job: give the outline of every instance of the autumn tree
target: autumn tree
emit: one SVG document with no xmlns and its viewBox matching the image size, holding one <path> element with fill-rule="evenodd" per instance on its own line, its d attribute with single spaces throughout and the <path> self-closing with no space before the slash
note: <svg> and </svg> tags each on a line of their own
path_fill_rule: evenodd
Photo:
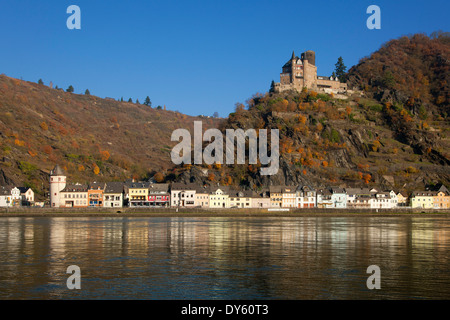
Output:
<svg viewBox="0 0 450 320">
<path fill-rule="evenodd" d="M 107 161 L 110 157 L 110 153 L 108 151 L 105 150 L 100 152 L 101 153 L 101 157 L 102 161 Z"/>
<path fill-rule="evenodd" d="M 162 183 L 164 180 L 164 176 L 161 172 L 157 172 L 154 176 L 155 177 L 153 177 L 156 182 L 158 183 Z"/>
</svg>

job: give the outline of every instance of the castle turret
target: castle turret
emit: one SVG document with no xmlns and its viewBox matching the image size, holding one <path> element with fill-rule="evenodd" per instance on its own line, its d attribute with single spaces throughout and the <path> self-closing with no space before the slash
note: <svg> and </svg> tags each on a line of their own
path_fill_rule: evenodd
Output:
<svg viewBox="0 0 450 320">
<path fill-rule="evenodd" d="M 63 201 L 60 197 L 60 192 L 65 188 L 66 184 L 66 177 L 64 172 L 60 167 L 59 165 L 56 165 L 53 170 L 50 171 L 50 203 L 51 207 L 59 207 L 64 205 Z"/>
</svg>

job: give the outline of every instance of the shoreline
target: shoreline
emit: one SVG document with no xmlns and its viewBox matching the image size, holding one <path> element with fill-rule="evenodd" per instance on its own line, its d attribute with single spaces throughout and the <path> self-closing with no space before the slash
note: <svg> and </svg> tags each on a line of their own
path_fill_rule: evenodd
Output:
<svg viewBox="0 0 450 320">
<path fill-rule="evenodd" d="M 301 209 L 292 209 L 289 211 L 269 211 L 267 209 L 184 209 L 177 210 L 172 208 L 118 208 L 114 209 L 108 208 L 49 208 L 12 208 L 7 210 L 3 207 L 0 211 L 0 218 L 15 217 L 95 217 L 204 217 L 308 217 L 321 216 L 340 217 L 353 216 L 376 217 L 397 217 L 401 216 L 426 217 L 433 216 L 450 217 L 450 209 L 443 209 L 439 210 L 431 209 L 410 208 L 384 209 L 321 209 L 317 208 Z"/>
</svg>

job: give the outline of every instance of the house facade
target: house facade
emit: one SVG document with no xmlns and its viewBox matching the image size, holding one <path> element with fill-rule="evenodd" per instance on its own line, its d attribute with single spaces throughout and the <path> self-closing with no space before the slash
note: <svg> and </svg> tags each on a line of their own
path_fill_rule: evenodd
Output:
<svg viewBox="0 0 450 320">
<path fill-rule="evenodd" d="M 24 206 L 30 206 L 34 205 L 34 192 L 31 188 L 27 187 L 18 187 L 19 191 L 20 189 L 21 197 L 21 205 Z"/>
<path fill-rule="evenodd" d="M 330 189 L 331 193 L 331 199 L 333 206 L 331 207 L 336 208 L 346 208 L 347 206 L 347 195 L 344 189 L 343 188 L 333 187 Z"/>
<path fill-rule="evenodd" d="M 212 208 L 218 209 L 223 208 L 230 208 L 229 196 L 226 189 L 224 188 L 214 188 L 209 196 L 209 207 Z"/>
<path fill-rule="evenodd" d="M 104 199 L 103 206 L 105 207 L 109 207 L 116 208 L 123 207 L 124 197 L 124 184 L 121 182 L 107 182 L 105 188 L 103 195 Z"/>
<path fill-rule="evenodd" d="M 175 183 L 171 185 L 170 198 L 172 208 L 173 207 L 182 207 L 191 208 L 195 207 L 196 199 L 196 185 L 192 184 L 187 184 Z"/>
<path fill-rule="evenodd" d="M 12 186 L 2 186 L 0 189 L 0 207 L 13 207 L 20 206 L 22 201 L 21 194 L 19 188 Z"/>
<path fill-rule="evenodd" d="M 80 184 L 68 184 L 60 193 L 62 202 L 60 207 L 70 207 L 77 208 L 88 207 L 88 186 Z"/>
<path fill-rule="evenodd" d="M 94 182 L 90 184 L 89 183 L 88 192 L 88 206 L 91 207 L 103 207 L 104 201 L 104 192 L 106 185 L 105 183 L 98 182 Z"/>
<path fill-rule="evenodd" d="M 316 201 L 316 191 L 312 188 L 308 186 L 302 186 L 297 189 L 296 198 L 296 208 L 313 208 L 317 206 Z"/>
<path fill-rule="evenodd" d="M 155 207 L 169 207 L 170 205 L 170 199 L 169 184 L 156 184 L 152 183 L 149 185 L 148 192 L 148 201 L 150 206 Z"/>
<path fill-rule="evenodd" d="M 248 191 L 231 191 L 229 195 L 229 207 L 232 208 L 251 208 L 252 206 L 252 199 L 253 193 Z"/>
<path fill-rule="evenodd" d="M 209 188 L 205 186 L 197 186 L 196 190 L 195 199 L 195 207 L 205 208 L 209 208 Z"/>
<path fill-rule="evenodd" d="M 150 183 L 148 182 L 130 182 L 125 185 L 126 196 L 129 207 L 136 207 L 149 206 L 150 204 L 148 200 L 148 195 Z"/>
<path fill-rule="evenodd" d="M 284 208 L 295 208 L 296 206 L 296 200 L 297 192 L 296 187 L 292 186 L 292 187 L 287 186 L 282 188 L 282 202 L 281 207 Z"/>
<path fill-rule="evenodd" d="M 434 209 L 434 196 L 435 194 L 431 191 L 414 191 L 411 196 L 410 202 L 412 208 Z"/>
<path fill-rule="evenodd" d="M 274 208 L 281 208 L 282 206 L 282 186 L 270 186 L 269 189 L 270 196 L 271 202 L 271 207 Z"/>
<path fill-rule="evenodd" d="M 433 199 L 433 207 L 436 209 L 449 209 L 450 207 L 450 193 L 444 186 L 440 186 L 442 187 L 434 194 Z"/>
</svg>

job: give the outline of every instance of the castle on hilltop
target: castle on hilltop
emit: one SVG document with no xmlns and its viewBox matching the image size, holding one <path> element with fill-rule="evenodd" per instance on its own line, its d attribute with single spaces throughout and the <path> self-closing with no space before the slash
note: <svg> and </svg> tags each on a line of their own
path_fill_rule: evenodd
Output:
<svg viewBox="0 0 450 320">
<path fill-rule="evenodd" d="M 315 52 L 310 50 L 309 50 L 301 54 L 301 58 L 297 57 L 293 51 L 291 59 L 282 67 L 282 72 L 280 75 L 280 82 L 274 84 L 274 92 L 280 92 L 295 89 L 300 91 L 305 87 L 308 89 L 320 91 L 324 91 L 328 93 L 338 93 L 347 91 L 347 84 L 341 83 L 337 77 L 317 76 L 317 68 L 315 64 Z"/>
</svg>

